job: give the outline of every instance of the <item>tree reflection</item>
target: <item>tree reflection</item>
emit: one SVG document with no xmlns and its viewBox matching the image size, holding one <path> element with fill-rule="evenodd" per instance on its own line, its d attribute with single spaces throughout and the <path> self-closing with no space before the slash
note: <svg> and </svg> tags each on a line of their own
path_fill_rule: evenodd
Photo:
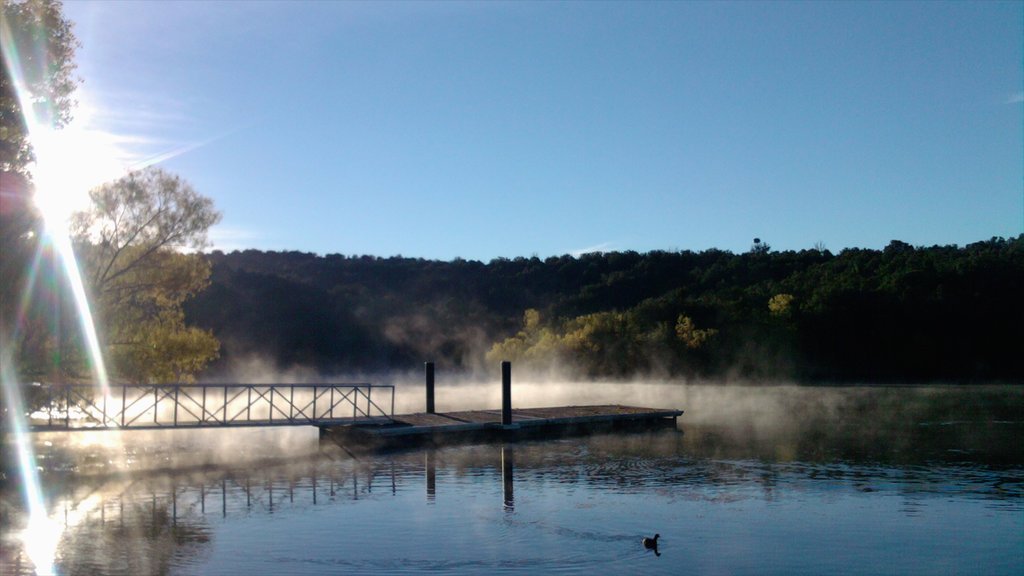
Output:
<svg viewBox="0 0 1024 576">
<path fill-rule="evenodd" d="M 511 523 L 530 512 L 532 503 L 565 489 L 596 494 L 657 495 L 671 502 L 700 502 L 712 507 L 747 500 L 785 503 L 786 495 L 826 492 L 829 498 L 878 492 L 899 497 L 902 515 L 914 516 L 935 496 L 991 501 L 994 506 L 1017 506 L 1024 497 L 1020 475 L 1020 418 L 989 419 L 971 423 L 948 418 L 945 410 L 905 420 L 884 417 L 886 396 L 873 395 L 878 407 L 850 405 L 837 417 L 835 411 L 764 423 L 755 421 L 683 423 L 678 429 L 506 443 L 467 445 L 366 455 L 356 459 L 326 445 L 308 458 L 214 462 L 200 458 L 197 466 L 100 474 L 63 472 L 73 454 L 45 459 L 44 483 L 53 518 L 65 527 L 56 563 L 60 574 L 165 574 L 200 567 L 213 552 L 217 525 L 222 519 L 244 517 L 267 523 L 270 516 L 385 499 L 408 505 L 444 503 L 431 510 L 461 506 L 460 479 L 468 477 L 487 490 L 486 506 L 507 514 Z M 0 574 L 23 574 L 32 568 L 8 535 L 25 524 L 16 487 L 0 485 L 0 528 L 5 536 L 0 557 Z M 135 459 L 151 454 L 162 462 L 171 445 L 132 454 Z M 91 447 L 80 458 L 105 458 Z"/>
</svg>

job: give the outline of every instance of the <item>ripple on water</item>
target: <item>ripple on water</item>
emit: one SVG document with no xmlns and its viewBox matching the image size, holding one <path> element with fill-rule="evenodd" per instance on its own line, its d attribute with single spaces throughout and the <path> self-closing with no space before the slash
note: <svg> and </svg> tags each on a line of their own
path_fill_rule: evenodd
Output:
<svg viewBox="0 0 1024 576">
<path fill-rule="evenodd" d="M 867 399 L 859 392 L 866 414 L 772 426 L 762 418 L 745 419 L 743 425 L 683 424 L 684 432 L 591 437 L 500 445 L 464 446 L 354 458 L 316 443 L 315 434 L 300 435 L 283 443 L 300 442 L 298 457 L 275 448 L 270 431 L 242 435 L 242 457 L 234 458 L 230 447 L 205 447 L 202 438 L 170 434 L 153 444 L 67 451 L 57 442 L 41 446 L 48 503 L 66 528 L 60 551 L 61 574 L 292 574 L 357 573 L 508 574 L 679 573 L 681 566 L 696 573 L 929 573 L 939 569 L 953 573 L 1017 574 L 1024 541 L 1024 470 L 1019 421 L 1003 416 L 981 423 L 949 416 L 880 422 Z M 23 520 L 17 490 L 3 491 L 1 573 L 25 573 L 11 547 L 13 529 Z M 639 537 L 661 533 L 660 558 L 642 548 Z M 267 458 L 251 459 L 264 446 Z M 117 464 L 131 459 L 130 470 Z"/>
</svg>

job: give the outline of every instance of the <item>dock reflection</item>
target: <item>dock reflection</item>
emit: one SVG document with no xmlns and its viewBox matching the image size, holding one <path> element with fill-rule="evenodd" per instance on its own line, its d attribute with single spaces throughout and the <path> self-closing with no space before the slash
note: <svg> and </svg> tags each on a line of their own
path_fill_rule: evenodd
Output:
<svg viewBox="0 0 1024 576">
<path fill-rule="evenodd" d="M 880 459 L 801 458 L 804 454 L 849 454 L 844 444 L 819 445 L 817 435 L 793 446 L 785 433 L 769 439 L 720 428 L 691 426 L 685 434 L 674 430 L 631 435 L 610 435 L 536 442 L 467 445 L 378 454 L 357 458 L 326 448 L 306 458 L 198 465 L 190 468 L 122 471 L 116 474 L 68 474 L 55 467 L 43 472 L 50 518 L 62 527 L 60 574 L 135 574 L 198 573 L 187 558 L 201 558 L 213 539 L 232 532 L 218 527 L 240 518 L 269 523 L 301 515 L 315 507 L 339 506 L 337 513 L 317 514 L 317 518 L 355 525 L 363 521 L 406 523 L 413 512 L 427 519 L 462 514 L 466 502 L 478 502 L 492 514 L 531 514 L 554 491 L 617 495 L 670 494 L 689 505 L 731 505 L 740 500 L 784 501 L 787 494 L 817 494 L 825 487 L 828 496 L 880 493 L 904 505 L 906 516 L 919 514 L 924 503 L 935 496 L 964 495 L 994 509 L 1019 506 L 1022 498 L 1019 470 L 973 462 L 894 465 Z M 0 485 L 0 530 L 15 535 L 27 522 L 18 490 Z M 0 554 L 0 574 L 30 574 L 27 556 L 5 542 Z M 1019 425 L 1007 426 L 1007 442 L 1019 440 Z M 153 450 L 154 459 L 163 462 L 165 452 Z M 139 450 L 140 465 L 158 465 L 141 459 L 147 454 Z M 501 479 L 501 502 L 496 496 Z M 356 500 L 370 505 L 351 506 Z"/>
<path fill-rule="evenodd" d="M 433 450 L 429 450 L 424 453 L 425 463 L 426 495 L 428 503 L 433 503 L 436 498 L 436 473 L 435 454 Z"/>
<path fill-rule="evenodd" d="M 500 471 L 502 479 L 503 509 L 508 512 L 514 512 L 514 450 L 511 446 L 504 445 L 500 446 Z M 424 474 L 426 493 L 426 503 L 431 504 L 436 503 L 437 491 L 437 458 L 436 449 L 424 450 Z"/>
<path fill-rule="evenodd" d="M 503 484 L 503 502 L 505 511 L 510 512 L 514 512 L 514 451 L 511 447 L 502 445 L 501 450 L 501 469 Z"/>
</svg>

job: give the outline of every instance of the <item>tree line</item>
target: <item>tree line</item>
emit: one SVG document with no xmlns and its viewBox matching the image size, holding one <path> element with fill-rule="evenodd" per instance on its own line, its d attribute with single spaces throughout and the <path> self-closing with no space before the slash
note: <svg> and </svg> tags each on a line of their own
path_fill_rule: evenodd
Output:
<svg viewBox="0 0 1024 576">
<path fill-rule="evenodd" d="M 834 254 L 823 248 L 777 252 L 759 239 L 742 255 L 719 250 L 591 253 L 578 256 L 451 261 L 254 251 L 203 254 L 209 228 L 221 218 L 211 202 L 180 177 L 151 166 L 90 191 L 91 207 L 75 215 L 68 230 L 113 380 L 146 383 L 229 377 L 238 363 L 257 358 L 282 369 L 302 367 L 321 373 L 406 369 L 429 359 L 448 369 L 475 370 L 505 359 L 539 370 L 559 369 L 594 378 L 639 375 L 697 376 L 846 381 L 1022 381 L 1024 369 L 1020 359 L 1024 305 L 1024 236 L 985 240 L 965 246 L 916 247 L 895 240 L 882 250 L 846 249 Z M 57 0 L 2 0 L 2 16 L 8 53 L 0 83 L 0 350 L 4 380 L 64 382 L 89 378 L 90 364 L 73 299 L 46 224 L 34 204 L 34 150 L 24 113 L 42 113 L 50 128 L 60 129 L 72 119 L 76 85 L 74 57 L 78 42 Z M 21 58 L 22 77 L 8 64 Z"/>
<path fill-rule="evenodd" d="M 1024 331 L 1024 237 L 995 238 L 963 246 L 916 247 L 895 240 L 883 249 L 775 251 L 758 241 L 742 255 L 715 249 L 700 251 L 609 252 L 557 257 L 442 261 L 248 250 L 206 255 L 211 268 L 210 287 L 184 305 L 187 321 L 215 334 L 222 343 L 221 358 L 211 364 L 210 375 L 227 374 L 236 361 L 259 357 L 281 368 L 300 366 L 322 372 L 408 368 L 430 359 L 449 369 L 474 370 L 507 359 L 532 369 L 558 369 L 593 378 L 647 375 L 690 377 L 788 378 L 806 381 L 1021 381 L 1024 365 L 1019 359 Z"/>
</svg>

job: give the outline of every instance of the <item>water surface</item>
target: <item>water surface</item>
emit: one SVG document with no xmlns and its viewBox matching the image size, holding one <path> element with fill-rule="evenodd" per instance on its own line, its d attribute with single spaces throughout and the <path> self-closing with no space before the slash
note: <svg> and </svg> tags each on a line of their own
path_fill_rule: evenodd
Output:
<svg viewBox="0 0 1024 576">
<path fill-rule="evenodd" d="M 320 445 L 313 429 L 82 434 L 73 438 L 50 433 L 36 437 L 49 511 L 63 530 L 54 561 L 59 574 L 434 574 L 633 573 L 674 574 L 1020 574 L 1024 565 L 1024 391 L 1014 387 L 887 387 L 841 388 L 583 384 L 557 389 L 521 386 L 520 406 L 615 402 L 685 409 L 676 430 L 489 445 L 454 446 L 354 458 L 334 445 Z M 3 492 L 3 574 L 33 573 L 19 540 L 26 521 L 20 495 L 9 480 Z M 482 395 L 470 388 L 439 403 L 440 410 L 470 408 Z M 642 546 L 641 537 L 661 534 L 657 553 Z M 400 403 L 415 404 L 422 392 L 409 387 Z"/>
</svg>

